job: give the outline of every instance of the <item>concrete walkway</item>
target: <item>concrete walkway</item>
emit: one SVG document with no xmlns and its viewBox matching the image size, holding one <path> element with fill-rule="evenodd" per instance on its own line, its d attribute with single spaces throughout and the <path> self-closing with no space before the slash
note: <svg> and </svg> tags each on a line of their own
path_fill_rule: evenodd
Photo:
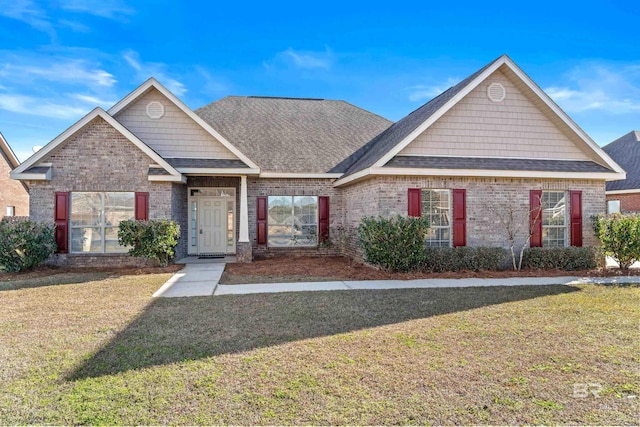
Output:
<svg viewBox="0 0 640 427">
<path fill-rule="evenodd" d="M 363 289 L 368 290 L 391 289 L 469 287 L 543 285 L 575 285 L 588 283 L 609 284 L 640 283 L 640 277 L 627 276 L 602 278 L 593 278 L 572 276 L 554 277 L 487 278 L 443 279 L 389 280 L 341 281 L 317 282 L 273 283 L 238 285 L 223 285 L 217 284 L 224 269 L 224 264 L 190 264 L 176 274 L 163 285 L 153 296 L 158 297 L 176 297 L 268 293 L 311 291 L 326 291 Z"/>
</svg>

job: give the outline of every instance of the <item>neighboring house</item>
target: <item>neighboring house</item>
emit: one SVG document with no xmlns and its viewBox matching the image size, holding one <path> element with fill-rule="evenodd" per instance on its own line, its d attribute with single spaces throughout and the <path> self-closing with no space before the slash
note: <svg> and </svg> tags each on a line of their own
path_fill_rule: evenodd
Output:
<svg viewBox="0 0 640 427">
<path fill-rule="evenodd" d="M 0 218 L 7 216 L 29 216 L 29 193 L 25 183 L 10 179 L 10 172 L 21 164 L 1 133 L 0 132 L 0 151 L 1 155 L 0 160 Z"/>
<path fill-rule="evenodd" d="M 626 171 L 626 179 L 607 182 L 606 187 L 607 213 L 624 212 L 640 212 L 640 131 L 632 131 L 627 134 L 617 139 L 604 147 L 603 150 Z"/>
<path fill-rule="evenodd" d="M 342 101 L 261 97 L 228 97 L 193 111 L 154 79 L 150 79 L 107 111 L 96 108 L 23 163 L 11 176 L 30 183 L 32 218 L 57 222 L 58 263 L 85 264 L 111 260 L 124 250 L 117 245 L 117 224 L 124 218 L 172 218 L 180 223 L 182 232 L 177 255 L 236 254 L 240 261 L 277 254 L 322 254 L 339 252 L 358 256 L 354 232 L 362 217 L 373 215 L 426 215 L 432 227 L 426 244 L 434 246 L 504 246 L 508 243 L 495 214 L 514 208 L 520 218 L 532 218 L 534 246 L 596 245 L 587 217 L 605 211 L 605 181 L 625 178 L 624 172 L 535 83 L 506 56 L 502 56 L 395 123 Z"/>
</svg>

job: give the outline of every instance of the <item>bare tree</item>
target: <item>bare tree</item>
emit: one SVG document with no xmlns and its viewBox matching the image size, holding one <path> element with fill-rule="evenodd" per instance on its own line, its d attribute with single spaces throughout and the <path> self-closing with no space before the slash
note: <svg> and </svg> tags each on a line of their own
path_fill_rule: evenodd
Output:
<svg viewBox="0 0 640 427">
<path fill-rule="evenodd" d="M 514 270 L 521 270 L 522 266 L 524 251 L 529 245 L 532 237 L 535 233 L 535 225 L 540 219 L 542 209 L 527 209 L 525 215 L 523 209 L 519 209 L 514 192 L 508 194 L 505 201 L 489 205 L 489 210 L 493 216 L 497 219 L 504 233 L 508 240 L 512 264 Z M 520 242 L 518 256 L 516 256 L 516 248 Z M 532 221 L 532 215 L 535 211 L 535 215 Z"/>
</svg>

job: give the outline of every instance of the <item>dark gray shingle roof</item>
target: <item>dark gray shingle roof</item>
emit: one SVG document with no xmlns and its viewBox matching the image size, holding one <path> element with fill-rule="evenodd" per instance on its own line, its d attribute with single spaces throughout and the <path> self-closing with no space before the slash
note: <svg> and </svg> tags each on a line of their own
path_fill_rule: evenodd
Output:
<svg viewBox="0 0 640 427">
<path fill-rule="evenodd" d="M 393 123 L 384 118 L 343 101 L 296 98 L 252 97 L 229 96 L 199 109 L 195 112 L 243 153 L 256 163 L 263 171 L 274 172 L 324 173 L 329 171 Z"/>
<path fill-rule="evenodd" d="M 173 158 L 164 158 L 168 163 L 175 168 L 220 168 L 224 169 L 233 168 L 249 168 L 243 161 L 235 159 L 217 159 Z"/>
<path fill-rule="evenodd" d="M 478 76 L 500 58 L 499 57 L 468 77 L 439 95 L 419 108 L 415 110 L 405 117 L 392 125 L 383 132 L 375 137 L 351 157 L 342 162 L 334 168 L 333 172 L 344 172 L 349 175 L 372 166 L 387 153 L 410 134 L 450 100 L 461 91 Z"/>
<path fill-rule="evenodd" d="M 606 190 L 611 191 L 635 189 L 640 189 L 640 131 L 632 131 L 621 137 L 602 148 L 609 156 L 625 170 L 627 175 L 625 180 L 610 181 L 606 183 Z"/>
<path fill-rule="evenodd" d="M 541 171 L 564 172 L 611 172 L 611 170 L 592 161 L 572 161 L 537 159 L 482 158 L 441 157 L 405 156 L 395 156 L 384 167 L 409 168 L 455 169 L 511 170 L 520 171 Z"/>
<path fill-rule="evenodd" d="M 36 166 L 29 168 L 22 173 L 29 174 L 43 174 L 48 172 L 51 168 L 51 166 Z"/>
</svg>

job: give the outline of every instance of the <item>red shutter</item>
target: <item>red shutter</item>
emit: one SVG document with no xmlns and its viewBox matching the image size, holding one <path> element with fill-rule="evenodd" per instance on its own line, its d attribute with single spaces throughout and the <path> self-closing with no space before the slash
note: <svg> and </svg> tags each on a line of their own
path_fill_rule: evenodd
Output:
<svg viewBox="0 0 640 427">
<path fill-rule="evenodd" d="M 571 246 L 575 246 L 582 247 L 582 214 L 581 191 L 570 191 L 570 226 Z"/>
<path fill-rule="evenodd" d="M 56 192 L 54 202 L 54 221 L 56 226 L 55 235 L 55 239 L 57 246 L 57 253 L 68 253 L 68 231 L 69 209 L 69 192 Z"/>
<path fill-rule="evenodd" d="M 408 215 L 412 217 L 422 217 L 421 196 L 421 188 L 408 188 Z"/>
<path fill-rule="evenodd" d="M 466 189 L 453 189 L 453 247 L 466 246 Z"/>
<path fill-rule="evenodd" d="M 318 210 L 319 208 L 319 242 L 323 242 L 329 239 L 329 196 L 320 196 Z"/>
<path fill-rule="evenodd" d="M 257 197 L 256 206 L 257 237 L 257 245 L 267 245 L 267 216 L 268 214 L 267 197 L 261 196 Z"/>
<path fill-rule="evenodd" d="M 135 219 L 138 220 L 147 221 L 149 218 L 148 214 L 149 198 L 149 192 L 135 192 Z"/>
<path fill-rule="evenodd" d="M 530 190 L 530 225 L 532 233 L 530 241 L 530 247 L 542 247 L 542 212 L 541 208 L 542 190 Z"/>
</svg>

